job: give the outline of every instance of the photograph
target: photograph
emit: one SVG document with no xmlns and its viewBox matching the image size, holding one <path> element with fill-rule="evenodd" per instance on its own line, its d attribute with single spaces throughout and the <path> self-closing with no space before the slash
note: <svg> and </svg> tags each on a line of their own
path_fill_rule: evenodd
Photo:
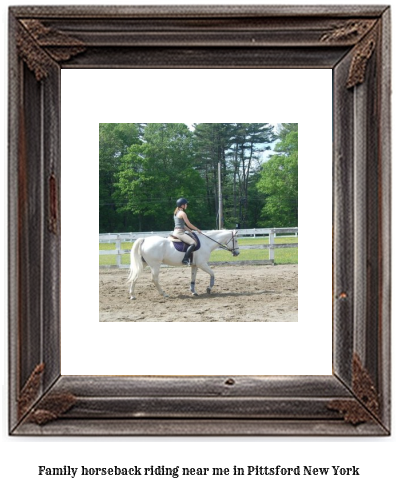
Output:
<svg viewBox="0 0 399 491">
<path fill-rule="evenodd" d="M 10 278 L 10 432 L 21 435 L 386 435 L 390 433 L 390 10 L 385 7 L 186 6 L 11 7 L 9 20 L 9 242 L 17 253 L 10 254 L 10 268 L 19 272 Z M 188 322 L 99 322 L 98 259 L 93 252 L 99 233 L 113 219 L 112 228 L 126 225 L 132 232 L 168 231 L 186 238 L 184 227 L 197 232 L 203 247 L 194 252 L 191 266 L 181 263 L 183 277 L 190 266 L 192 273 L 188 299 L 175 302 L 173 317 L 183 316 L 189 303 L 197 308 L 203 297 L 231 311 L 228 298 L 233 289 L 219 291 L 227 283 L 215 265 L 203 286 L 194 266 L 201 269 L 211 236 L 240 258 L 245 251 L 236 232 L 255 225 L 277 227 L 289 219 L 288 225 L 308 230 L 301 232 L 301 263 L 306 267 L 306 275 L 298 275 L 298 322 L 214 322 L 210 313 L 198 330 L 187 331 Z M 285 164 L 278 150 L 284 148 L 284 124 L 226 123 L 226 136 L 219 135 L 219 157 L 212 159 L 212 133 L 221 123 L 129 123 L 134 115 L 140 120 L 152 121 L 170 112 L 178 121 L 205 120 L 212 107 L 233 120 L 237 101 L 249 104 L 242 115 L 256 119 L 263 107 L 276 122 L 291 119 L 302 128 L 298 145 L 304 146 L 307 170 L 298 174 L 298 219 L 282 212 L 288 177 L 278 184 L 278 171 Z M 154 292 L 168 305 L 161 284 L 168 271 L 157 281 L 163 256 L 191 262 L 162 237 L 164 251 L 154 251 L 158 239 L 138 237 L 133 246 L 124 297 L 134 315 L 156 310 L 153 299 L 139 311 L 141 299 Z M 293 367 L 300 358 L 309 361 L 323 355 L 329 372 Z M 115 146 L 125 133 L 112 133 L 113 125 L 125 124 L 132 142 L 125 148 Z M 153 284 L 141 290 L 139 274 L 145 263 L 150 267 Z M 273 145 L 275 156 L 263 159 L 255 145 Z M 115 159 L 120 161 L 117 174 L 101 175 L 103 164 L 112 172 Z M 275 352 L 279 362 L 264 361 L 265 349 Z M 321 109 L 325 119 L 301 120 Z M 229 131 L 232 145 L 220 152 Z M 77 252 L 81 263 L 72 267 L 71 259 Z M 318 335 L 331 340 L 319 346 Z M 209 230 L 218 218 L 218 233 Z M 255 301 L 267 311 L 266 302 Z M 324 238 L 319 248 L 317 233 Z"/>
<path fill-rule="evenodd" d="M 245 4 L 239 0 L 185 0 L 110 4 L 105 0 L 31 4 L 18 0 L 2 7 L 3 64 L 4 242 L 1 439 L 4 456 L 0 484 L 5 488 L 100 490 L 209 489 L 287 490 L 294 487 L 311 491 L 395 486 L 398 449 L 397 422 L 397 272 L 394 248 L 397 238 L 397 175 L 391 170 L 398 149 L 394 136 L 397 123 L 396 9 L 381 0 L 331 4 L 322 1 Z M 228 119 L 264 119 L 297 123 L 216 123 Z M 171 121 L 167 123 L 131 123 L 135 121 Z"/>
<path fill-rule="evenodd" d="M 298 123 L 99 123 L 99 177 L 100 321 L 145 322 L 298 322 Z"/>
</svg>

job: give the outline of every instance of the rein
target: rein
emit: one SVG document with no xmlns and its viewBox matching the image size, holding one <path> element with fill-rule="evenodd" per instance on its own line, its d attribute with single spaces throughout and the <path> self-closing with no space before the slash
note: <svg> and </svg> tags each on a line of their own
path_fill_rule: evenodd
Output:
<svg viewBox="0 0 399 491">
<path fill-rule="evenodd" d="M 233 240 L 233 247 L 234 245 L 234 232 L 232 232 L 232 236 L 229 241 L 225 244 L 223 244 L 217 241 L 205 234 L 206 233 L 201 232 L 201 234 L 219 245 L 223 249 L 232 252 L 238 249 L 238 247 L 236 248 L 229 249 L 227 246 L 228 243 L 232 240 Z"/>
</svg>

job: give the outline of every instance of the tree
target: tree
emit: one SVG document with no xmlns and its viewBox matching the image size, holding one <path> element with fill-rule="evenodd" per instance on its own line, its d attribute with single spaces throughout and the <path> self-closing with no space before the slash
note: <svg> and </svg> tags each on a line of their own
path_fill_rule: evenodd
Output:
<svg viewBox="0 0 399 491">
<path fill-rule="evenodd" d="M 267 123 L 200 123 L 195 125 L 195 139 L 196 165 L 206 183 L 208 210 L 209 214 L 216 216 L 218 211 L 218 162 L 221 166 L 221 181 L 223 192 L 224 225 L 228 227 L 234 227 L 239 221 L 244 228 L 251 221 L 252 217 L 249 205 L 249 194 L 253 195 L 251 187 L 256 181 L 252 178 L 260 169 L 259 159 L 264 150 L 269 149 L 268 144 L 275 140 L 272 126 Z"/>
<path fill-rule="evenodd" d="M 193 157 L 192 134 L 184 123 L 150 123 L 145 126 L 143 140 L 140 145 L 132 145 L 123 159 L 116 177 L 114 199 L 121 204 L 117 210 L 121 213 L 129 213 L 136 217 L 137 230 L 167 230 L 172 228 L 173 224 L 171 218 L 175 205 L 176 199 L 182 196 L 190 197 L 201 196 L 204 192 L 204 183 L 199 174 L 192 166 Z M 200 207 L 196 206 L 190 216 L 194 220 L 200 216 L 201 212 Z"/>
<path fill-rule="evenodd" d="M 216 216 L 218 212 L 218 164 L 221 163 L 221 179 L 223 189 L 227 184 L 228 174 L 226 166 L 227 165 L 226 154 L 231 145 L 232 131 L 232 123 L 199 123 L 194 126 L 195 167 L 200 173 L 206 184 L 207 206 L 208 215 Z M 215 225 L 213 220 L 212 226 Z"/>
<path fill-rule="evenodd" d="M 265 194 L 265 204 L 262 211 L 263 221 L 263 225 L 269 227 L 294 227 L 298 226 L 298 123 L 282 123 L 279 129 L 278 136 L 280 140 L 275 147 L 276 154 L 271 157 L 267 162 L 263 164 L 257 187 L 259 191 Z"/>
<path fill-rule="evenodd" d="M 140 144 L 140 125 L 137 123 L 100 123 L 99 128 L 99 203 L 100 207 L 99 224 L 101 232 L 108 232 L 117 231 L 124 228 L 125 223 L 122 216 L 117 213 L 117 205 L 114 200 L 113 194 L 114 192 L 115 176 L 118 171 L 123 159 L 131 145 L 136 144 Z"/>
<path fill-rule="evenodd" d="M 185 123 L 100 123 L 100 232 L 168 230 L 173 227 L 172 214 L 178 197 L 186 197 L 190 202 L 190 219 L 204 229 L 215 227 L 218 210 L 218 163 L 221 163 L 221 179 L 223 194 L 224 227 L 230 228 L 239 222 L 243 228 L 258 226 L 266 195 L 258 185 L 263 153 L 276 138 L 272 126 L 268 123 L 196 123 L 192 132 Z M 279 129 L 281 135 L 290 130 L 289 123 Z"/>
<path fill-rule="evenodd" d="M 260 170 L 260 155 L 266 150 L 271 148 L 268 145 L 276 139 L 272 126 L 267 123 L 235 123 L 234 137 L 232 139 L 232 150 L 230 154 L 231 162 L 233 169 L 233 187 L 234 201 L 236 204 L 236 187 L 238 187 L 240 206 L 241 211 L 238 220 L 241 224 L 242 229 L 248 226 L 249 218 L 248 214 L 249 208 L 249 196 L 250 184 L 254 175 Z"/>
</svg>

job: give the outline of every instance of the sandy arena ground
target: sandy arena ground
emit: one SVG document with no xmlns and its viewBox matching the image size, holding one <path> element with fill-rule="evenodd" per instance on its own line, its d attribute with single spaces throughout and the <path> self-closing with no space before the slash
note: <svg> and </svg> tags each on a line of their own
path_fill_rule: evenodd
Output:
<svg viewBox="0 0 399 491">
<path fill-rule="evenodd" d="M 146 268 L 136 284 L 135 294 L 136 300 L 129 300 L 129 287 L 126 283 L 128 269 L 100 269 L 99 282 L 99 321 L 107 322 L 175 322 L 177 312 L 182 314 L 182 321 L 201 322 L 298 322 L 298 265 L 281 265 L 277 266 L 211 266 L 215 273 L 215 285 L 210 296 L 205 292 L 209 282 L 209 275 L 199 270 L 196 281 L 196 290 L 199 296 L 193 296 L 189 290 L 192 270 L 188 267 L 174 268 L 161 268 L 160 285 L 170 298 L 163 298 L 152 283 L 150 269 Z"/>
</svg>

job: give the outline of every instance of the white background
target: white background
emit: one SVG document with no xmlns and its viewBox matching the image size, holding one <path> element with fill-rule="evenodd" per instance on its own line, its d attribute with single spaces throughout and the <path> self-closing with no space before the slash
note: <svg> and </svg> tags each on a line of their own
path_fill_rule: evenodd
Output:
<svg viewBox="0 0 399 491">
<path fill-rule="evenodd" d="M 62 75 L 62 143 L 62 272 L 61 276 L 62 306 L 62 374 L 210 375 L 226 374 L 311 375 L 332 374 L 331 298 L 327 293 L 331 288 L 331 216 L 332 70 L 234 70 L 234 78 L 232 70 L 63 70 Z M 170 122 L 195 121 L 256 121 L 264 119 L 299 122 L 299 227 L 300 231 L 299 268 L 299 323 L 146 323 L 98 322 L 98 257 L 94 252 L 98 246 L 98 136 L 99 122 L 166 121 Z M 71 253 L 80 249 L 76 256 L 82 266 L 71 267 Z M 140 308 L 139 301 L 131 302 L 128 298 L 128 285 L 124 285 L 130 309 Z M 187 283 L 181 287 L 188 291 L 191 273 L 187 269 Z M 249 75 L 251 79 L 251 90 L 244 90 Z M 324 237 L 324 246 L 316 245 L 318 237 Z M 215 269 L 216 283 L 214 290 L 219 288 Z M 241 99 L 241 104 L 231 103 Z"/>
<path fill-rule="evenodd" d="M 98 490 L 107 490 L 111 487 L 121 490 L 184 489 L 197 490 L 205 488 L 218 490 L 224 487 L 240 490 L 244 487 L 251 490 L 301 489 L 312 490 L 350 490 L 354 489 L 371 490 L 382 488 L 396 489 L 398 484 L 397 458 L 399 451 L 397 432 L 397 363 L 394 356 L 398 353 L 396 329 L 398 308 L 394 303 L 398 293 L 395 280 L 393 295 L 394 302 L 393 321 L 393 372 L 394 376 L 393 395 L 393 435 L 388 438 L 264 438 L 96 438 L 10 438 L 7 434 L 7 365 L 6 332 L 2 336 L 4 360 L 2 366 L 2 383 L 1 484 L 4 488 L 52 490 L 76 489 L 85 491 L 89 485 Z M 236 478 L 232 477 L 176 479 L 170 477 L 146 478 L 94 478 L 89 481 L 82 478 L 44 478 L 37 475 L 38 465 L 55 466 L 126 466 L 175 465 L 195 467 L 225 467 L 253 465 L 266 465 L 273 466 L 278 464 L 286 466 L 309 465 L 316 467 L 329 467 L 333 465 L 360 467 L 360 477 L 341 477 L 327 476 L 282 478 L 248 477 Z M 3 69 L 6 73 L 7 16 L 6 4 L 2 4 Z M 6 162 L 6 111 L 7 91 L 4 83 L 3 92 L 3 155 Z M 394 7 L 393 12 L 394 54 L 397 50 L 397 24 L 399 20 Z M 393 192 L 393 223 L 397 222 L 397 198 Z M 397 100 L 394 92 L 393 134 L 395 136 Z M 3 299 L 4 325 L 7 325 L 6 308 L 6 295 Z M 393 229 L 393 252 L 397 242 L 397 230 Z M 395 88 L 398 68 L 394 67 L 393 79 Z M 397 177 L 394 166 L 394 191 L 397 187 Z M 386 4 L 376 0 L 360 3 Z M 218 4 L 239 2 L 218 0 Z M 6 210 L 3 215 L 6 231 Z M 98 0 L 92 2 L 88 1 L 84 3 L 104 3 Z M 394 145 L 393 163 L 397 153 Z M 15 1 L 11 4 L 24 4 L 28 3 Z M 7 257 L 2 270 L 6 271 Z M 314 4 L 327 3 L 307 1 Z M 3 241 L 4 251 L 7 242 Z M 397 261 L 394 255 L 394 268 Z M 4 179 L 7 183 L 5 170 Z M 191 3 L 187 0 L 182 3 Z"/>
</svg>

